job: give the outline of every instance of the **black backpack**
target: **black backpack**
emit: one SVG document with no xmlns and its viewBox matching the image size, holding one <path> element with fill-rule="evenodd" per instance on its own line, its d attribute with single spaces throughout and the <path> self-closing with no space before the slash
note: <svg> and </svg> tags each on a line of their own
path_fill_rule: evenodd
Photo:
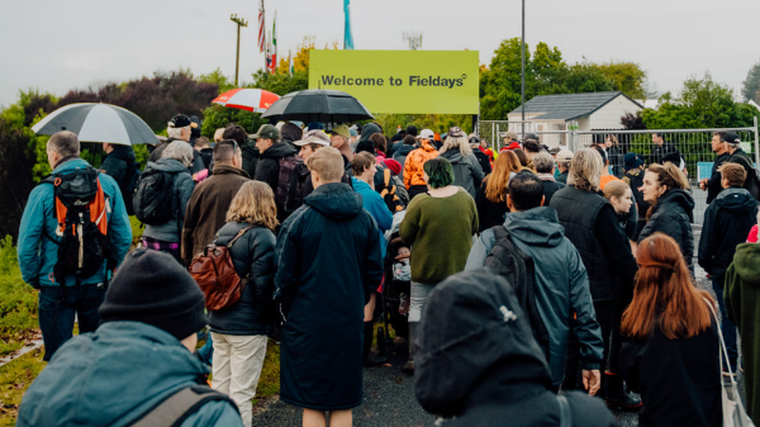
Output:
<svg viewBox="0 0 760 427">
<path fill-rule="evenodd" d="M 125 176 L 123 185 L 120 185 L 120 189 L 122 193 L 126 209 L 128 215 L 134 215 L 133 201 L 133 197 L 140 175 L 139 164 L 136 162 L 128 162 L 128 169 Z"/>
<path fill-rule="evenodd" d="M 237 405 L 228 396 L 203 385 L 194 385 L 181 389 L 175 393 L 170 395 L 164 400 L 152 407 L 138 419 L 130 424 L 133 427 L 171 427 L 180 426 L 189 417 L 195 413 L 205 404 L 210 401 L 227 401 L 238 411 Z"/>
<path fill-rule="evenodd" d="M 306 180 L 310 175 L 308 169 L 300 156 L 293 155 L 282 158 L 279 161 L 278 183 L 275 193 L 275 203 L 278 210 L 278 214 L 283 214 L 288 215 L 298 209 L 303 203 L 303 190 Z"/>
<path fill-rule="evenodd" d="M 58 246 L 57 259 L 53 272 L 56 281 L 65 286 L 65 276 L 70 274 L 75 276 L 77 286 L 81 284 L 81 280 L 92 276 L 101 270 L 104 261 L 108 260 L 107 268 L 112 269 L 117 265 L 110 257 L 110 243 L 107 237 L 107 219 L 108 201 L 100 185 L 99 172 L 90 166 L 65 174 L 52 174 L 42 180 L 42 183 L 54 185 L 54 210 L 58 224 L 56 230 L 57 239 L 44 233 L 48 239 Z"/>
<path fill-rule="evenodd" d="M 548 363 L 549 351 L 549 339 L 547 330 L 538 311 L 535 296 L 535 267 L 533 259 L 514 245 L 505 227 L 500 225 L 491 228 L 495 237 L 495 244 L 487 256 L 485 266 L 491 268 L 498 274 L 507 279 L 514 290 L 517 298 L 523 310 L 527 314 L 535 338 L 547 357 Z"/>
<path fill-rule="evenodd" d="M 173 219 L 175 214 L 174 201 L 174 194 L 173 187 L 175 174 L 151 168 L 147 168 L 140 176 L 132 199 L 133 203 L 134 213 L 138 220 L 145 224 L 154 225 L 161 225 Z"/>
</svg>

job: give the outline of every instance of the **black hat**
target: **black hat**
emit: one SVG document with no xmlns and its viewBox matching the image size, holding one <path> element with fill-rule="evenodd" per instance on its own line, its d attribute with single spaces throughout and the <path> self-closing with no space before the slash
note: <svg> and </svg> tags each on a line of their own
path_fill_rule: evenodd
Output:
<svg viewBox="0 0 760 427">
<path fill-rule="evenodd" d="M 469 393 L 487 376 L 498 374 L 502 384 L 515 386 L 516 390 L 522 388 L 526 382 L 542 384 L 548 390 L 551 385 L 550 373 L 543 352 L 534 338 L 527 318 L 523 313 L 513 289 L 506 279 L 484 267 L 452 275 L 435 287 L 429 295 L 424 308 L 415 343 L 415 394 L 422 407 L 429 412 L 446 416 L 460 415 Z"/>
<path fill-rule="evenodd" d="M 633 152 L 628 152 L 624 157 L 624 170 L 628 171 L 636 168 L 641 166 L 644 162 L 639 155 Z"/>
<path fill-rule="evenodd" d="M 357 154 L 363 151 L 367 151 L 371 154 L 375 155 L 376 153 L 374 145 L 372 141 L 366 140 L 358 143 L 356 147 L 355 152 Z"/>
<path fill-rule="evenodd" d="M 740 144 L 741 141 L 737 133 L 731 132 L 727 132 L 722 136 L 722 141 L 730 144 L 735 146 L 736 145 Z"/>
<path fill-rule="evenodd" d="M 145 248 L 138 248 L 131 252 L 120 266 L 107 291 L 104 301 L 99 310 L 101 324 L 112 321 L 138 321 L 154 326 L 167 332 L 181 341 L 206 326 L 207 320 L 204 311 L 205 306 L 204 295 L 190 273 L 169 254 Z"/>
<path fill-rule="evenodd" d="M 170 120 L 169 124 L 173 127 L 178 128 L 182 128 L 188 126 L 190 126 L 193 122 L 186 115 L 182 114 L 177 114 Z"/>
<path fill-rule="evenodd" d="M 406 133 L 407 135 L 411 135 L 416 137 L 418 135 L 418 131 L 417 127 L 413 125 L 409 125 L 406 129 Z"/>
</svg>

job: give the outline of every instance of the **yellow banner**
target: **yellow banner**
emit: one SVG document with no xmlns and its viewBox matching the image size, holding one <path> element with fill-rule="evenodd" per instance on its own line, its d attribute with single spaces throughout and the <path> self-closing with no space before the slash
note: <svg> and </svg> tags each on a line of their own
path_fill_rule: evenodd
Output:
<svg viewBox="0 0 760 427">
<path fill-rule="evenodd" d="M 479 114 L 479 59 L 477 51 L 385 51 L 363 50 L 311 50 L 309 60 L 309 89 L 332 89 L 346 92 L 357 98 L 373 113 L 420 114 Z"/>
</svg>

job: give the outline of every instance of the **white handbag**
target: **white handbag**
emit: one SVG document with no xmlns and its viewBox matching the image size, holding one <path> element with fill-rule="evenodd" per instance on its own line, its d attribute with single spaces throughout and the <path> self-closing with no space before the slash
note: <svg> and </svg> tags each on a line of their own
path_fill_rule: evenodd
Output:
<svg viewBox="0 0 760 427">
<path fill-rule="evenodd" d="M 754 427 L 753 422 L 748 416 L 741 401 L 738 388 L 731 369 L 727 352 L 719 321 L 712 302 L 705 300 L 716 322 L 719 338 L 720 365 L 721 377 L 723 372 L 723 365 L 725 361 L 727 371 L 729 374 L 730 382 L 722 381 L 721 395 L 722 399 L 723 423 L 723 427 Z"/>
</svg>

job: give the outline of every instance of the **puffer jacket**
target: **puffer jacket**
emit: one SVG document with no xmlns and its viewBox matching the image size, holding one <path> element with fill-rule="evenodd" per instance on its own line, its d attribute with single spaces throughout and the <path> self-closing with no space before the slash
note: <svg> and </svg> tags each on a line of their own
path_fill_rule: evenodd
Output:
<svg viewBox="0 0 760 427">
<path fill-rule="evenodd" d="M 671 189 L 662 195 L 652 209 L 652 214 L 649 220 L 640 233 L 638 243 L 642 241 L 656 232 L 661 232 L 673 238 L 678 244 L 690 271 L 693 273 L 694 239 L 691 224 L 693 220 L 694 199 L 687 191 L 680 189 Z"/>
<path fill-rule="evenodd" d="M 275 194 L 279 183 L 279 174 L 280 168 L 279 161 L 286 157 L 297 155 L 297 150 L 293 145 L 285 143 L 279 142 L 271 146 L 260 155 L 260 159 L 256 168 L 254 179 L 260 181 L 267 183 Z"/>
<path fill-rule="evenodd" d="M 17 426 L 107 426 L 119 427 L 131 425 L 162 401 L 185 387 L 205 384 L 208 368 L 173 336 L 158 328 L 144 323 L 132 321 L 115 321 L 102 324 L 95 332 L 76 336 L 63 345 L 27 391 L 20 406 Z M 243 426 L 241 416 L 230 401 L 211 401 L 203 404 L 180 425 L 184 427 L 197 426 Z"/>
<path fill-rule="evenodd" d="M 446 158 L 452 165 L 454 173 L 454 180 L 453 184 L 464 188 L 474 199 L 476 196 L 476 189 L 481 185 L 484 175 L 483 170 L 474 154 L 463 156 L 458 148 L 441 152 L 440 157 Z"/>
<path fill-rule="evenodd" d="M 272 324 L 275 318 L 275 313 L 273 300 L 275 264 L 274 258 L 275 237 L 271 230 L 257 226 L 247 232 L 237 240 L 230 250 L 230 254 L 237 273 L 242 278 L 248 278 L 248 282 L 242 293 L 240 300 L 229 307 L 219 310 L 209 312 L 209 328 L 214 332 L 231 335 L 261 335 L 270 333 Z M 228 222 L 218 232 L 217 245 L 227 245 L 235 236 L 238 232 L 251 224 L 235 222 Z"/>
<path fill-rule="evenodd" d="M 158 225 L 146 225 L 143 235 L 148 237 L 167 242 L 181 242 L 181 232 L 188 202 L 195 187 L 195 183 L 187 168 L 179 160 L 167 158 L 163 158 L 154 163 L 150 161 L 146 167 L 146 171 L 157 170 L 171 174 L 173 178 L 173 183 L 172 200 L 173 204 L 172 211 L 176 213 L 173 218 L 164 224 Z"/>
<path fill-rule="evenodd" d="M 52 184 L 40 183 L 31 191 L 22 216 L 19 230 L 17 250 L 20 270 L 24 281 L 35 288 L 43 286 L 53 287 L 65 282 L 65 286 L 76 286 L 75 276 L 66 277 L 65 281 L 60 278 L 56 279 L 53 274 L 54 267 L 58 259 L 58 247 L 56 234 L 57 222 L 55 211 L 54 189 Z M 105 197 L 108 226 L 107 235 L 111 245 L 111 255 L 116 262 L 120 264 L 128 251 L 132 241 L 131 227 L 121 192 L 113 178 L 105 174 L 100 174 L 99 178 Z M 90 165 L 83 159 L 77 157 L 64 160 L 55 167 L 53 174 L 66 174 L 86 168 Z M 106 271 L 106 260 L 99 272 L 87 278 L 82 278 L 82 285 L 91 285 L 104 282 Z"/>
<path fill-rule="evenodd" d="M 404 165 L 403 173 L 404 183 L 407 189 L 414 185 L 426 185 L 423 178 L 424 173 L 423 166 L 427 160 L 438 157 L 439 153 L 430 142 L 420 142 L 420 147 L 411 151 L 407 156 Z"/>
</svg>

